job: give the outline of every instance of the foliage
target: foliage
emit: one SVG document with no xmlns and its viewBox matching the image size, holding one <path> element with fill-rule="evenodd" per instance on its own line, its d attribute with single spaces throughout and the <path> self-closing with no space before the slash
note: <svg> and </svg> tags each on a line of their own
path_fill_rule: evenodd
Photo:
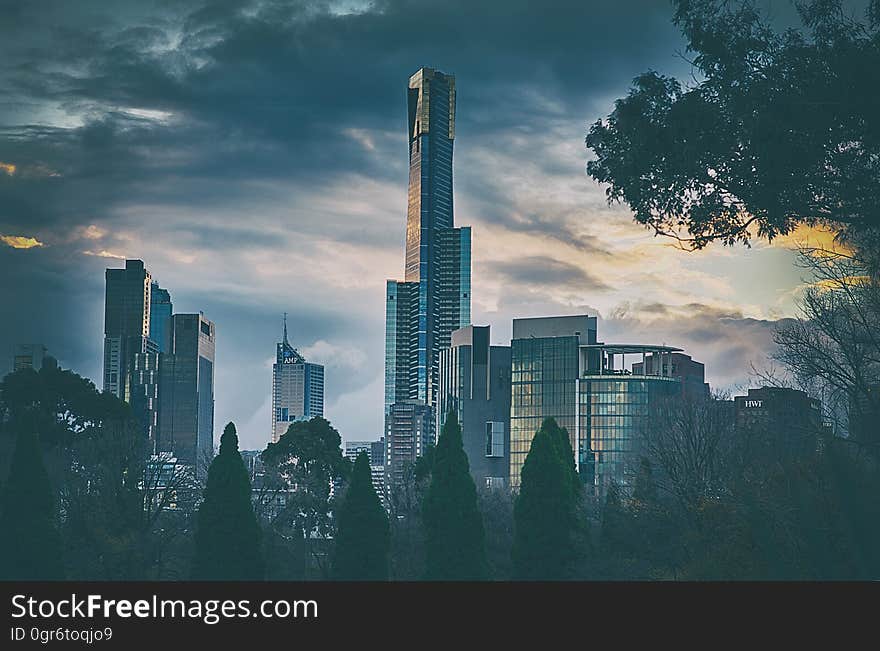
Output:
<svg viewBox="0 0 880 651">
<path fill-rule="evenodd" d="M 270 525 L 283 535 L 294 535 L 303 541 L 303 550 L 314 561 L 323 577 L 327 577 L 329 572 L 323 543 L 334 536 L 334 524 L 332 516 L 334 500 L 333 483 L 345 479 L 350 470 L 348 461 L 341 453 L 341 438 L 337 430 L 323 417 L 315 417 L 309 420 L 292 423 L 276 443 L 269 443 L 262 456 L 266 472 L 264 480 L 270 491 L 284 498 L 284 506 L 273 515 Z"/>
<path fill-rule="evenodd" d="M 0 579 L 17 581 L 28 580 L 58 580 L 64 578 L 61 541 L 56 526 L 55 499 L 43 461 L 39 440 L 33 429 L 19 419 L 20 428 L 11 464 L 11 470 L 0 500 Z"/>
<path fill-rule="evenodd" d="M 234 424 L 230 423 L 224 428 L 219 453 L 210 465 L 203 501 L 198 512 L 192 577 L 197 580 L 260 580 L 264 578 L 264 562 L 261 549 L 261 531 L 253 510 L 250 481 L 238 448 L 238 439 Z"/>
<path fill-rule="evenodd" d="M 333 578 L 344 580 L 365 580 L 382 581 L 388 579 L 389 532 L 388 517 L 373 486 L 369 460 L 366 452 L 362 452 L 354 463 L 349 484 L 339 509 L 333 564 Z"/>
<path fill-rule="evenodd" d="M 615 102 L 613 113 L 592 125 L 585 142 L 597 157 L 588 163 L 587 172 L 597 181 L 609 184 L 606 192 L 609 202 L 624 202 L 634 211 L 634 219 L 661 234 L 675 236 L 685 247 L 700 249 L 716 239 L 728 244 L 747 241 L 754 235 L 768 239 L 791 232 L 798 224 L 822 222 L 862 229 L 880 223 L 880 123 L 876 118 L 880 102 L 880 2 L 871 1 L 865 21 L 855 20 L 844 11 L 839 0 L 813 0 L 797 4 L 803 28 L 776 32 L 752 1 L 676 0 L 675 24 L 685 33 L 696 74 L 694 83 L 686 89 L 678 80 L 650 71 L 637 77 L 628 96 Z"/>
<path fill-rule="evenodd" d="M 533 439 L 522 470 L 520 491 L 514 506 L 515 534 L 512 552 L 513 578 L 524 580 L 558 580 L 569 578 L 568 570 L 574 556 L 573 539 L 575 524 L 575 502 L 568 463 L 561 458 L 558 445 L 559 439 L 551 421 L 545 421 Z"/>
<path fill-rule="evenodd" d="M 450 411 L 439 437 L 434 456 L 430 484 L 424 499 L 422 512 L 425 531 L 426 566 L 425 575 L 428 580 L 481 580 L 487 578 L 487 564 L 485 550 L 485 533 L 481 514 L 477 506 L 476 489 L 469 470 L 468 460 L 463 448 L 460 426 L 455 411 Z"/>
</svg>

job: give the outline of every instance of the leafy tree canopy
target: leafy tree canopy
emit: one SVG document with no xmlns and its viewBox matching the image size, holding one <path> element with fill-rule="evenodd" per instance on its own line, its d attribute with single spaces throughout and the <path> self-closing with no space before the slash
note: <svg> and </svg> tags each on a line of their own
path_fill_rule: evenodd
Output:
<svg viewBox="0 0 880 651">
<path fill-rule="evenodd" d="M 796 3 L 802 23 L 801 29 L 774 30 L 752 0 L 675 0 L 674 24 L 681 28 L 693 57 L 696 82 L 686 88 L 678 80 L 650 71 L 637 77 L 628 96 L 616 101 L 613 113 L 592 125 L 585 142 L 597 157 L 586 166 L 592 178 L 607 185 L 608 202 L 625 202 L 634 212 L 634 219 L 659 234 L 674 236 L 686 248 L 699 249 L 716 240 L 729 244 L 786 234 L 800 224 L 824 223 L 840 230 L 862 230 L 880 223 L 880 93 L 880 0 L 870 0 L 864 20 L 853 19 L 837 0 L 813 0 Z"/>
</svg>

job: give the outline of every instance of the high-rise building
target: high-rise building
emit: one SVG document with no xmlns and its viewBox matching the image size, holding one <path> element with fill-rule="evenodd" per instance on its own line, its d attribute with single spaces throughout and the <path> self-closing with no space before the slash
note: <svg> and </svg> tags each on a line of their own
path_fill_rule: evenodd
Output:
<svg viewBox="0 0 880 651">
<path fill-rule="evenodd" d="M 285 313 L 282 341 L 276 344 L 276 361 L 273 367 L 272 420 L 271 441 L 276 442 L 286 432 L 291 423 L 323 415 L 324 399 L 324 369 L 322 365 L 308 362 L 288 341 L 287 326 Z"/>
<path fill-rule="evenodd" d="M 385 442 L 386 446 L 385 463 L 386 485 L 389 491 L 404 484 L 409 467 L 422 455 L 429 445 L 433 445 L 435 428 L 433 410 L 428 406 L 416 401 L 409 402 L 397 402 L 392 405 L 390 412 L 386 417 L 386 425 Z"/>
<path fill-rule="evenodd" d="M 389 425 L 398 421 L 390 418 L 393 405 L 418 403 L 432 410 L 436 405 L 440 350 L 450 345 L 451 332 L 470 323 L 470 287 L 471 233 L 469 227 L 455 228 L 453 213 L 453 146 L 455 131 L 455 81 L 453 76 L 423 67 L 410 78 L 407 97 L 408 121 L 409 173 L 404 281 L 388 281 L 386 287 L 386 341 L 385 396 L 386 440 Z M 428 434 L 428 440 L 433 438 L 434 415 L 426 414 L 432 429 Z M 388 458 L 388 463 L 394 465 L 394 459 Z"/>
<path fill-rule="evenodd" d="M 151 292 L 149 326 L 149 336 L 156 344 L 160 353 L 168 352 L 171 338 L 171 321 L 173 310 L 170 292 L 166 289 L 160 288 L 155 280 L 151 285 Z"/>
<path fill-rule="evenodd" d="M 510 346 L 490 346 L 490 326 L 469 326 L 452 332 L 451 347 L 441 350 L 437 416 L 439 433 L 450 410 L 454 410 L 461 426 L 463 446 L 468 458 L 471 473 L 477 486 L 500 487 L 507 485 L 510 473 L 510 445 L 511 351 Z"/>
<path fill-rule="evenodd" d="M 134 415 L 151 443 L 154 453 L 156 449 L 158 414 L 157 386 L 158 382 L 159 348 L 150 337 L 151 277 L 141 260 L 126 260 L 124 269 L 106 269 L 105 276 L 104 357 L 103 362 L 103 390 L 111 393 L 130 404 Z"/>
<path fill-rule="evenodd" d="M 26 368 L 31 368 L 38 372 L 42 367 L 43 361 L 47 354 L 47 350 L 45 346 L 41 344 L 17 344 L 14 349 L 13 358 L 13 372 Z"/>
<path fill-rule="evenodd" d="M 214 440 L 213 430 L 214 404 L 215 324 L 199 314 L 174 314 L 171 320 L 171 337 L 167 352 L 161 355 L 160 380 L 159 438 L 161 452 L 173 452 L 180 462 L 195 465 L 198 475 L 202 476 L 213 454 Z"/>
</svg>

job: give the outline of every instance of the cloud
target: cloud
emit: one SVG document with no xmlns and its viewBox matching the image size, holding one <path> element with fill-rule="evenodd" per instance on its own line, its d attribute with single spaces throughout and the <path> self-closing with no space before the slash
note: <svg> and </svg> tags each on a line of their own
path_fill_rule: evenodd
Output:
<svg viewBox="0 0 880 651">
<path fill-rule="evenodd" d="M 219 427 L 228 420 L 244 423 L 243 447 L 261 447 L 268 435 L 266 404 L 281 313 L 288 311 L 295 343 L 328 367 L 327 414 L 346 438 L 375 438 L 381 431 L 384 340 L 384 280 L 403 274 L 407 173 L 406 80 L 422 64 L 457 74 L 455 194 L 457 224 L 473 224 L 474 321 L 493 324 L 493 339 L 503 342 L 514 316 L 611 310 L 621 303 L 731 305 L 759 323 L 771 309 L 786 314 L 797 279 L 780 272 L 790 252 L 756 247 L 737 277 L 723 249 L 689 257 L 656 241 L 621 208 L 606 206 L 603 190 L 585 176 L 585 131 L 647 67 L 679 75 L 688 72 L 669 6 L 649 0 L 582 2 L 378 0 L 372 3 L 248 0 L 159 2 L 82 0 L 76 3 L 14 3 L 0 23 L 0 152 L 0 233 L 22 233 L 45 245 L 26 252 L 0 246 L 0 303 L 22 308 L 0 322 L 0 344 L 39 339 L 65 364 L 93 378 L 100 377 L 104 269 L 123 257 L 141 257 L 156 280 L 169 289 L 178 312 L 203 310 L 217 325 L 216 418 Z M 701 345 L 736 321 L 692 310 L 657 322 L 686 347 L 684 320 Z M 738 356 L 716 358 L 732 376 L 746 362 L 748 347 Z M 635 329 L 644 314 L 620 320 Z M 651 341 L 660 331 L 642 332 Z"/>
<path fill-rule="evenodd" d="M 508 281 L 521 285 L 548 289 L 553 286 L 575 284 L 592 291 L 606 291 L 609 287 L 592 276 L 584 269 L 574 264 L 544 256 L 530 256 L 518 257 L 508 261 L 490 263 L 489 268 L 490 272 L 497 274 L 502 281 Z"/>
<path fill-rule="evenodd" d="M 0 235 L 0 241 L 10 247 L 17 249 L 26 249 L 43 246 L 43 243 L 32 237 L 22 236 Z"/>
</svg>

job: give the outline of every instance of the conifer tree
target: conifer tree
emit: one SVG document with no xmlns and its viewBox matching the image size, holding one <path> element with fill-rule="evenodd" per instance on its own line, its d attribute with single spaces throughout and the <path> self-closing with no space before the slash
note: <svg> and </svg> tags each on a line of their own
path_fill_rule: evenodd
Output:
<svg viewBox="0 0 880 651">
<path fill-rule="evenodd" d="M 422 513 L 426 537 L 426 579 L 431 580 L 483 580 L 487 578 L 488 569 L 485 550 L 485 533 L 481 514 L 478 509 L 476 489 L 469 471 L 469 465 L 463 446 L 460 426 L 456 414 L 450 410 L 436 447 L 430 484 L 423 503 Z"/>
<path fill-rule="evenodd" d="M 559 439 L 550 422 L 546 420 L 541 429 L 536 433 L 522 469 L 520 491 L 514 507 L 515 533 L 512 554 L 514 579 L 523 580 L 561 580 L 567 578 L 573 554 L 573 536 L 575 507 L 572 486 L 572 472 L 559 453 Z"/>
<path fill-rule="evenodd" d="M 38 437 L 30 426 L 21 423 L 6 485 L 3 488 L 0 504 L 0 580 L 60 580 L 64 578 L 60 537 L 55 526 L 54 506 L 55 502 L 43 459 Z"/>
<path fill-rule="evenodd" d="M 230 423 L 225 427 L 218 456 L 213 459 L 209 469 L 203 501 L 198 512 L 195 539 L 195 556 L 192 573 L 195 580 L 260 580 L 264 578 L 264 562 L 261 547 L 261 530 L 253 510 L 250 481 L 238 448 L 238 439 L 234 424 Z"/>
<path fill-rule="evenodd" d="M 388 572 L 390 537 L 388 517 L 372 484 L 370 465 L 366 452 L 361 452 L 354 464 L 350 481 L 344 500 L 339 509 L 332 573 L 336 580 L 361 580 L 384 581 L 388 579 Z"/>
</svg>

